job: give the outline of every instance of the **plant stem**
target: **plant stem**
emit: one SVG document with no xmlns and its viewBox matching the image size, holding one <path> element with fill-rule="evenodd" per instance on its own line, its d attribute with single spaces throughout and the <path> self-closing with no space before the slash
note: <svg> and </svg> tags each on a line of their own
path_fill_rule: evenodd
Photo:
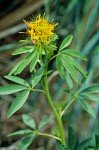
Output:
<svg viewBox="0 0 99 150">
<path fill-rule="evenodd" d="M 46 136 L 56 139 L 60 141 L 60 138 L 57 137 L 53 135 L 45 133 L 42 133 L 38 132 L 37 134 L 42 136 Z"/>
<path fill-rule="evenodd" d="M 46 94 L 48 101 L 49 104 L 56 118 L 58 125 L 60 133 L 61 138 L 61 142 L 66 148 L 66 143 L 65 138 L 63 126 L 62 122 L 61 117 L 58 113 L 54 105 L 49 92 L 48 81 L 47 76 L 45 76 L 44 81 L 46 90 Z"/>
<path fill-rule="evenodd" d="M 70 105 L 74 102 L 75 98 L 75 96 L 70 102 L 64 109 L 61 114 L 61 117 L 63 115 Z"/>
<path fill-rule="evenodd" d="M 55 55 L 49 60 L 49 62 L 53 59 L 59 55 L 61 54 L 59 53 Z"/>
<path fill-rule="evenodd" d="M 29 89 L 35 92 L 41 92 L 46 93 L 46 91 L 38 89 L 31 89 L 33 88 Z"/>
</svg>

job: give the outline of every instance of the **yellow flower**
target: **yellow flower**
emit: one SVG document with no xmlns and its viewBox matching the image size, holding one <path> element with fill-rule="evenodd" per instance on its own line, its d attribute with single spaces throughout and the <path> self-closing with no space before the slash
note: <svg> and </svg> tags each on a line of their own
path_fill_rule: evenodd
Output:
<svg viewBox="0 0 99 150">
<path fill-rule="evenodd" d="M 51 24 L 51 22 L 47 21 L 44 16 L 42 18 L 39 14 L 39 17 L 38 15 L 35 21 L 27 22 L 25 20 L 25 22 L 27 25 L 28 26 L 27 30 L 26 34 L 27 33 L 33 42 L 35 44 L 39 46 L 41 45 L 45 45 L 49 43 L 52 37 L 55 33 L 53 32 L 55 27 L 57 24 Z"/>
</svg>

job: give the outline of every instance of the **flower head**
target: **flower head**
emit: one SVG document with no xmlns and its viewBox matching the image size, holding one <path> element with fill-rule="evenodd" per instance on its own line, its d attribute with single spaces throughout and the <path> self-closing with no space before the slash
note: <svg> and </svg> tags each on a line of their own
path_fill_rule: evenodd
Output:
<svg viewBox="0 0 99 150">
<path fill-rule="evenodd" d="M 55 27 L 57 24 L 53 24 L 50 22 L 46 20 L 44 16 L 42 18 L 39 14 L 39 17 L 38 15 L 35 21 L 27 22 L 25 20 L 25 22 L 27 25 L 28 26 L 26 34 L 27 33 L 29 35 L 34 44 L 39 45 L 37 46 L 44 45 L 48 44 L 55 33 L 53 32 Z"/>
</svg>

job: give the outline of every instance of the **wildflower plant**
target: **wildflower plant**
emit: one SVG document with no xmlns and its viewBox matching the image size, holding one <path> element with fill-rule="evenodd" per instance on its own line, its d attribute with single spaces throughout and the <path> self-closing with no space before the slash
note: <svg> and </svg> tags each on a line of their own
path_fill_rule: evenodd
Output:
<svg viewBox="0 0 99 150">
<path fill-rule="evenodd" d="M 14 51 L 11 55 L 17 55 L 27 53 L 27 56 L 23 60 L 16 64 L 9 74 L 4 77 L 14 84 L 10 84 L 0 87 L 0 95 L 6 95 L 11 94 L 17 92 L 21 93 L 15 98 L 11 104 L 7 113 L 7 117 L 10 117 L 24 105 L 28 98 L 30 93 L 35 91 L 40 92 L 46 95 L 47 100 L 55 118 L 57 123 L 57 130 L 55 127 L 54 133 L 51 134 L 42 132 L 41 131 L 44 125 L 51 121 L 52 117 L 51 115 L 43 118 L 37 127 L 35 121 L 31 116 L 24 114 L 22 116 L 23 121 L 28 127 L 28 129 L 17 131 L 8 135 L 8 136 L 23 135 L 24 137 L 20 142 L 19 147 L 18 145 L 18 150 L 26 150 L 30 145 L 33 141 L 37 135 L 46 136 L 50 138 L 54 138 L 58 143 L 61 150 L 70 150 L 75 149 L 76 144 L 74 141 L 74 145 L 70 145 L 67 141 L 65 135 L 62 121 L 62 117 L 66 111 L 74 102 L 78 102 L 88 113 L 94 117 L 96 117 L 95 112 L 89 104 L 87 100 L 94 101 L 99 101 L 99 95 L 97 95 L 99 92 L 99 85 L 95 84 L 88 87 L 86 83 L 89 77 L 88 73 L 87 76 L 85 72 L 79 63 L 76 59 L 77 58 L 81 59 L 85 61 L 87 60 L 85 56 L 79 52 L 75 50 L 67 48 L 70 44 L 73 38 L 72 35 L 67 36 L 63 41 L 58 49 L 56 46 L 56 41 L 58 37 L 55 32 L 55 29 L 58 24 L 54 24 L 52 21 L 48 21 L 45 16 L 41 17 L 39 14 L 36 19 L 29 22 L 23 21 L 26 23 L 27 27 L 26 33 L 28 37 L 24 42 L 32 41 L 33 46 L 25 46 Z M 68 89 L 62 90 L 66 93 L 68 101 L 63 101 L 56 105 L 52 99 L 49 88 L 48 76 L 53 73 L 51 70 L 48 70 L 49 62 L 55 58 L 56 62 L 56 68 L 60 76 L 67 84 Z M 30 73 L 32 74 L 31 79 L 31 85 L 25 80 L 17 76 L 28 66 L 26 65 L 30 65 Z M 82 80 L 78 79 L 78 73 L 82 74 Z M 39 83 L 41 86 L 41 88 L 37 90 L 36 85 Z M 56 55 L 53 54 L 56 49 L 58 51 Z M 77 85 L 77 87 L 75 90 L 75 86 L 74 81 Z M 78 146 L 79 150 L 80 150 L 80 146 Z M 69 129 L 72 131 L 72 128 Z"/>
</svg>

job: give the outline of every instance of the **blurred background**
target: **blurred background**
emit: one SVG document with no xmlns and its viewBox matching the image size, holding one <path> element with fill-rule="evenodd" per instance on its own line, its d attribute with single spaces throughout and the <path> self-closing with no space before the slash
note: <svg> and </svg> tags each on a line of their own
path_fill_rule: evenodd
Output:
<svg viewBox="0 0 99 150">
<path fill-rule="evenodd" d="M 8 83 L 9 82 L 2 77 L 8 74 L 12 67 L 24 57 L 24 55 L 13 57 L 12 58 L 11 54 L 14 50 L 27 44 L 25 43 L 21 43 L 18 41 L 26 39 L 27 35 L 23 34 L 19 34 L 19 32 L 24 32 L 26 27 L 23 21 L 24 19 L 29 21 L 31 18 L 35 18 L 39 13 L 43 15 L 45 11 L 47 19 L 54 18 L 54 22 L 58 22 L 58 25 L 56 29 L 56 32 L 59 37 L 57 41 L 57 48 L 63 39 L 69 34 L 73 34 L 73 41 L 70 47 L 76 50 L 81 52 L 88 57 L 88 62 L 80 62 L 85 70 L 88 71 L 92 70 L 88 84 L 97 83 L 99 84 L 99 23 L 99 0 L 0 0 L 0 86 Z M 29 114 L 36 119 L 37 125 L 44 115 L 50 115 L 51 111 L 47 103 L 45 96 L 41 94 L 35 92 L 30 95 L 29 99 L 22 109 L 17 112 L 9 119 L 6 118 L 6 114 L 11 102 L 16 95 L 16 94 L 5 96 L 0 96 L 0 150 L 16 150 L 18 142 L 21 138 L 17 137 L 13 137 L 7 138 L 6 135 L 11 132 L 21 129 L 25 128 L 25 125 L 22 123 L 21 114 L 25 113 Z M 63 118 L 64 128 L 67 137 L 68 131 L 67 131 L 69 124 L 73 125 L 76 137 L 80 141 L 92 137 L 93 139 L 91 141 L 93 145 L 95 139 L 93 138 L 95 134 L 99 134 L 99 103 L 92 103 L 92 105 L 95 109 L 97 115 L 97 119 L 95 119 L 90 116 L 80 107 L 78 103 L 73 104 Z M 63 94 L 62 90 L 66 85 L 62 79 L 61 80 L 57 74 L 54 78 L 49 77 L 51 87 L 50 92 L 51 90 L 52 97 L 56 103 L 61 100 L 65 100 L 67 98 Z M 37 137 L 29 150 L 58 150 L 54 140 L 47 138 L 41 137 Z M 54 118 L 48 125 L 44 127 L 43 132 L 51 132 L 56 123 Z M 29 81 L 30 75 L 28 66 L 20 76 L 21 77 Z M 53 60 L 50 64 L 49 68 L 55 69 L 55 64 Z"/>
</svg>

